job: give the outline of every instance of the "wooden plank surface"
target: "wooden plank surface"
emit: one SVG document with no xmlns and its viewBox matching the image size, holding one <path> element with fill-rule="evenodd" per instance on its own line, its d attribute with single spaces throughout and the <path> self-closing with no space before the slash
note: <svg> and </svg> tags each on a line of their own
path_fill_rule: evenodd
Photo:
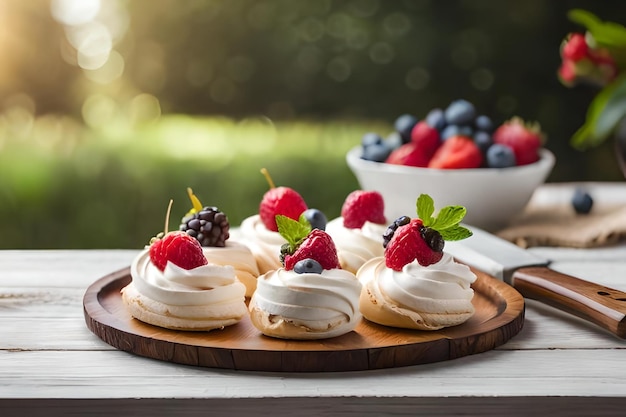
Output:
<svg viewBox="0 0 626 417">
<path fill-rule="evenodd" d="M 3 398 L 230 398 L 343 397 L 406 397 L 509 396 L 579 396 L 626 397 L 626 368 L 623 349 L 588 350 L 568 349 L 558 350 L 493 351 L 445 362 L 400 368 L 352 372 L 322 373 L 275 373 L 222 370 L 178 365 L 132 355 L 119 351 L 0 351 L 0 385 Z"/>
</svg>

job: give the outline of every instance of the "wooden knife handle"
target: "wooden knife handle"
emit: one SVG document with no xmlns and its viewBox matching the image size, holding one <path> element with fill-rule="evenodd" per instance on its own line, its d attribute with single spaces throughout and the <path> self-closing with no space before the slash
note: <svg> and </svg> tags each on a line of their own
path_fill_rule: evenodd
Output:
<svg viewBox="0 0 626 417">
<path fill-rule="evenodd" d="M 515 271 L 513 275 L 513 285 L 524 297 L 537 300 L 556 308 L 575 315 L 596 324 L 621 338 L 626 338 L 626 293 L 621 291 L 596 284 L 565 274 L 553 270 L 547 267 L 524 267 Z"/>
</svg>

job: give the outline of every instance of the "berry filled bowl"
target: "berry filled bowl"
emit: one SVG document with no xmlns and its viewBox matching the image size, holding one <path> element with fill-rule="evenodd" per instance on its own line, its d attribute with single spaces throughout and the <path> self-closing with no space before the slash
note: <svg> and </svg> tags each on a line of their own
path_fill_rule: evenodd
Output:
<svg viewBox="0 0 626 417">
<path fill-rule="evenodd" d="M 529 124 L 516 117 L 496 127 L 488 116 L 478 114 L 471 102 L 456 99 L 446 109 L 432 109 L 422 121 L 409 114 L 399 116 L 394 125 L 394 131 L 385 138 L 376 133 L 370 132 L 364 134 L 360 145 L 353 148 L 347 153 L 346 160 L 362 189 L 379 191 L 385 199 L 385 214 L 390 221 L 415 210 L 415 199 L 421 194 L 428 194 L 442 205 L 461 205 L 467 208 L 465 223 L 491 231 L 495 231 L 505 226 L 524 209 L 536 188 L 545 182 L 555 163 L 555 156 L 543 146 L 545 139 L 537 124 Z"/>
</svg>

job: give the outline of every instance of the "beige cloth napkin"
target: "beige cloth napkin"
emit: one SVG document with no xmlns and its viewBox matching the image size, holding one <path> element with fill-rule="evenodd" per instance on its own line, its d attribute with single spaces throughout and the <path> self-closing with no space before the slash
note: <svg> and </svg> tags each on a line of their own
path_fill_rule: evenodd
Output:
<svg viewBox="0 0 626 417">
<path fill-rule="evenodd" d="M 497 235 L 514 243 L 524 248 L 536 246 L 555 246 L 581 248 L 589 248 L 610 245 L 626 238 L 626 204 L 614 200 L 606 202 L 596 196 L 590 214 L 577 214 L 574 210 L 568 197 L 561 190 L 560 197 L 539 202 L 531 201 L 522 215 L 517 218 L 507 227 L 497 232 Z"/>
</svg>

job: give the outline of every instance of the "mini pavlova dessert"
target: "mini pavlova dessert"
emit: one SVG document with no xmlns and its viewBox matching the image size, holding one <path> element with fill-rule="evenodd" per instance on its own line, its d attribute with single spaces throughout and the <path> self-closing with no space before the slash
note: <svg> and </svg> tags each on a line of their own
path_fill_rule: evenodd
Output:
<svg viewBox="0 0 626 417">
<path fill-rule="evenodd" d="M 384 252 L 383 243 L 383 235 L 388 225 L 384 213 L 384 201 L 382 195 L 376 191 L 355 190 L 349 194 L 342 205 L 341 216 L 332 220 L 327 224 L 326 229 L 335 242 L 341 267 L 354 273 L 367 261 L 373 258 L 383 256 Z"/>
<path fill-rule="evenodd" d="M 281 246 L 287 242 L 279 233 L 275 218 L 279 214 L 295 220 L 308 208 L 306 203 L 300 194 L 292 188 L 282 186 L 276 187 L 266 169 L 260 170 L 265 176 L 270 188 L 264 195 L 259 205 L 259 213 L 248 217 L 244 219 L 238 231 L 237 238 L 246 244 L 252 252 L 256 260 L 260 274 L 282 267 L 279 257 Z"/>
<path fill-rule="evenodd" d="M 199 241 L 208 263 L 223 266 L 232 266 L 237 277 L 246 287 L 246 297 L 251 297 L 256 288 L 257 279 L 260 274 L 255 258 L 251 250 L 245 244 L 230 238 L 230 224 L 226 215 L 215 206 L 203 206 L 190 187 L 187 191 L 192 204 L 192 209 L 182 218 L 179 230 L 183 231 Z"/>
<path fill-rule="evenodd" d="M 248 313 L 245 301 L 245 286 L 236 278 L 234 267 L 209 264 L 197 239 L 182 231 L 167 232 L 169 225 L 166 219 L 165 232 L 152 239 L 150 246 L 143 250 L 131 263 L 131 282 L 121 290 L 123 301 L 132 316 L 141 321 L 160 327 L 177 330 L 206 331 L 223 328 L 238 322 Z"/>
<path fill-rule="evenodd" d="M 437 216 L 433 218 L 434 202 L 430 196 L 423 194 L 417 199 L 417 210 L 418 218 L 401 217 L 390 225 L 384 236 L 385 253 L 383 257 L 373 259 L 365 263 L 356 274 L 363 286 L 360 299 L 360 310 L 366 319 L 379 324 L 393 327 L 424 330 L 437 330 L 442 328 L 461 324 L 469 319 L 474 313 L 472 299 L 474 294 L 471 284 L 476 280 L 476 276 L 468 266 L 456 262 L 449 253 L 443 252 L 444 240 L 459 240 L 471 236 L 471 231 L 459 225 L 467 210 L 461 206 L 447 206 L 440 210 Z"/>
<path fill-rule="evenodd" d="M 302 217 L 299 222 L 283 216 L 277 216 L 278 229 L 288 242 L 281 251 L 281 258 L 285 266 L 269 272 L 259 278 L 257 290 L 250 301 L 249 308 L 252 324 L 265 335 L 285 339 L 322 339 L 340 336 L 353 330 L 362 319 L 358 308 L 361 285 L 354 274 L 340 268 L 334 243 L 329 235 L 323 230 L 311 228 L 309 222 Z"/>
</svg>

